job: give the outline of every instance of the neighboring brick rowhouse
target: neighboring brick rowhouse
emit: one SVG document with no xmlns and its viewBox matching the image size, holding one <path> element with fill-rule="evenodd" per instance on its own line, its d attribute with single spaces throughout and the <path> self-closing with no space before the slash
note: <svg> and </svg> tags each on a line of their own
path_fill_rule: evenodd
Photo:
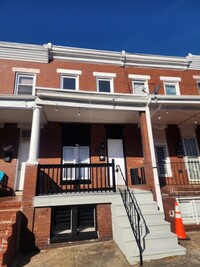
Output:
<svg viewBox="0 0 200 267">
<path fill-rule="evenodd" d="M 100 205 L 97 205 L 97 216 L 98 232 L 99 236 L 98 236 L 100 240 L 104 239 L 108 239 L 112 238 L 112 226 L 111 209 L 111 205 L 109 204 L 104 204 Z"/>
</svg>

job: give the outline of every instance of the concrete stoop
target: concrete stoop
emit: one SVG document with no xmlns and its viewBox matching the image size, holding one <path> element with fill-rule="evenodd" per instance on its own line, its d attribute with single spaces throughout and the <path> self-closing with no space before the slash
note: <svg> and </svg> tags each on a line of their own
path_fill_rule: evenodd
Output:
<svg viewBox="0 0 200 267">
<path fill-rule="evenodd" d="M 150 191 L 138 190 L 134 190 L 134 195 L 137 201 L 139 208 L 144 219 L 145 223 L 142 222 L 140 226 L 142 230 L 142 234 L 141 241 L 143 253 L 142 252 L 143 260 L 146 261 L 156 259 L 160 259 L 166 257 L 172 256 L 183 255 L 186 253 L 186 249 L 182 247 L 178 244 L 178 240 L 176 235 L 170 231 L 170 223 L 164 220 L 164 214 L 157 209 L 157 204 L 153 200 L 153 196 Z M 116 243 L 126 257 L 130 264 L 134 264 L 140 261 L 139 251 L 128 217 L 122 200 L 120 194 L 119 197 L 112 202 L 112 211 L 113 233 L 113 237 Z"/>
</svg>

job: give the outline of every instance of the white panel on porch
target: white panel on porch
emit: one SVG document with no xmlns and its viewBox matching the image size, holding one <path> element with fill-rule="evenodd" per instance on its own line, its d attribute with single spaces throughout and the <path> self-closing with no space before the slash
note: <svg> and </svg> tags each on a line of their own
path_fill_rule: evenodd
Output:
<svg viewBox="0 0 200 267">
<path fill-rule="evenodd" d="M 24 182 L 25 170 L 26 163 L 28 159 L 29 154 L 30 142 L 29 140 L 22 140 L 24 141 L 20 141 L 18 157 L 18 166 L 17 177 L 16 181 L 15 190 L 17 190 L 22 191 L 24 186 Z"/>
<path fill-rule="evenodd" d="M 124 177 L 126 177 L 125 174 L 125 167 L 124 156 L 123 147 L 123 143 L 122 139 L 109 139 L 107 140 L 108 152 L 108 158 L 109 162 L 111 162 L 113 158 L 115 161 L 115 166 L 118 165 L 119 165 L 122 171 Z M 124 183 L 122 177 L 122 176 L 117 175 L 119 173 L 116 173 L 116 181 L 116 185 L 123 185 Z M 112 182 L 112 174 L 110 174 L 111 180 L 111 184 Z"/>
</svg>

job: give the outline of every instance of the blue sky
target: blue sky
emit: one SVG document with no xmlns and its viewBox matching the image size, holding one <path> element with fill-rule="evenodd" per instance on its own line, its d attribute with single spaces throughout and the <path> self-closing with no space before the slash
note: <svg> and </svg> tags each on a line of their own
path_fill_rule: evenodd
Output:
<svg viewBox="0 0 200 267">
<path fill-rule="evenodd" d="M 105 50 L 118 51 L 124 50 L 128 52 L 136 53 L 181 56 L 185 56 L 189 53 L 196 54 L 200 54 L 200 0 L 98 0 L 37 0 L 0 0 L 0 41 L 17 42 L 21 43 L 42 44 L 50 42 L 57 45 Z"/>
</svg>

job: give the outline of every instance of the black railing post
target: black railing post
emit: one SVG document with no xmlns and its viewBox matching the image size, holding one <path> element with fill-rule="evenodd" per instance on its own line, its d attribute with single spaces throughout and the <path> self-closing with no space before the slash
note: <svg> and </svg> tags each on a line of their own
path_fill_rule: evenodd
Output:
<svg viewBox="0 0 200 267">
<path fill-rule="evenodd" d="M 115 175 L 115 162 L 113 158 L 112 161 L 112 172 L 113 186 L 113 192 L 116 192 L 116 188 Z"/>
</svg>

